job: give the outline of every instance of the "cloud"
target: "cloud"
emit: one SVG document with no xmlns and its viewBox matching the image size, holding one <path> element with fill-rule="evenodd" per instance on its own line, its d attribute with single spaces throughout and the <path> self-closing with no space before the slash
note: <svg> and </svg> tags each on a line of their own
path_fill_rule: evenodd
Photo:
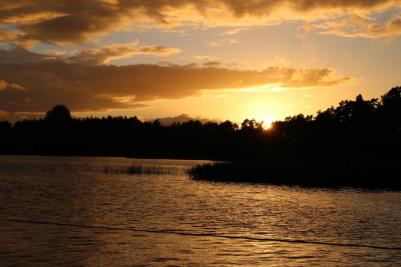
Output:
<svg viewBox="0 0 401 267">
<path fill-rule="evenodd" d="M 205 55 L 200 55 L 198 56 L 197 56 L 192 57 L 196 60 L 201 61 L 201 65 L 205 67 L 217 67 L 222 65 L 222 62 L 220 62 L 218 57 Z"/>
<path fill-rule="evenodd" d="M 48 55 L 36 53 L 33 53 L 21 47 L 12 45 L 0 50 L 0 64 L 14 63 L 19 64 L 25 64 L 36 63 L 48 60 L 55 59 L 54 55 Z"/>
<path fill-rule="evenodd" d="M 166 57 L 181 52 L 181 50 L 177 48 L 173 48 L 154 45 L 141 45 L 138 39 L 128 43 L 107 45 L 105 46 L 87 49 L 76 50 L 72 52 L 56 51 L 50 51 L 46 54 L 34 53 L 22 47 L 14 45 L 9 45 L 4 49 L 0 49 L 0 63 L 18 63 L 20 64 L 35 63 L 52 60 L 58 60 L 72 63 L 93 64 L 103 64 L 108 63 L 113 60 L 135 56 L 144 55 L 148 55 L 162 57 Z"/>
<path fill-rule="evenodd" d="M 0 79 L 0 91 L 5 90 L 15 90 L 20 91 L 25 89 L 21 86 L 15 83 L 10 83 Z"/>
<path fill-rule="evenodd" d="M 0 110 L 0 121 L 5 121 L 14 122 L 19 120 L 30 119 L 37 119 L 43 117 L 44 113 L 42 112 L 14 112 L 10 113 L 5 111 Z"/>
<path fill-rule="evenodd" d="M 57 1 L 39 0 L 2 0 L 0 4 L 0 25 L 14 25 L 13 36 L 7 36 L 17 43 L 24 45 L 31 45 L 35 42 L 76 44 L 90 41 L 91 36 L 108 33 L 119 28 L 132 28 L 150 25 L 164 27 L 172 27 L 180 25 L 187 25 L 202 24 L 206 26 L 241 26 L 271 23 L 278 20 L 291 20 L 298 19 L 305 20 L 329 17 L 344 13 L 353 14 L 359 12 L 372 12 L 400 6 L 400 0 L 275 0 L 258 0 L 158 0 L 154 1 L 144 0 L 121 0 L 117 1 L 87 0 L 61 0 Z M 5 37 L 0 36 L 4 42 Z"/>
<path fill-rule="evenodd" d="M 14 41 L 17 37 L 16 33 L 11 31 L 7 31 L 0 28 L 0 41 L 5 42 L 10 42 Z"/>
<path fill-rule="evenodd" d="M 249 28 L 240 27 L 238 28 L 236 28 L 230 29 L 220 34 L 222 36 L 230 36 L 238 34 L 239 32 L 247 30 Z"/>
<path fill-rule="evenodd" d="M 181 49 L 152 45 L 140 45 L 139 40 L 135 40 L 131 43 L 119 44 L 115 44 L 107 46 L 96 48 L 75 51 L 72 55 L 67 57 L 67 60 L 73 62 L 86 63 L 97 64 L 108 63 L 113 60 L 135 56 L 140 55 L 150 55 L 155 56 L 164 57 L 181 52 Z"/>
<path fill-rule="evenodd" d="M 365 16 L 354 14 L 339 20 L 332 20 L 311 24 L 306 24 L 302 30 L 302 34 L 312 31 L 316 31 L 321 34 L 330 35 L 334 35 L 343 37 L 354 38 L 358 37 L 361 38 L 371 38 L 369 39 L 388 38 L 393 37 L 401 35 L 401 14 L 399 14 L 393 18 L 384 23 L 380 24 L 376 22 L 373 18 Z"/>
<path fill-rule="evenodd" d="M 10 114 L 8 112 L 0 110 L 0 121 L 8 120 L 10 116 Z"/>
<path fill-rule="evenodd" d="M 1 110 L 12 113 L 19 112 L 43 112 L 49 110 L 54 104 L 64 103 L 74 111 L 89 111 L 115 109 L 129 109 L 144 105 L 149 101 L 157 99 L 174 99 L 200 95 L 203 90 L 238 89 L 269 84 L 279 84 L 285 87 L 320 87 L 337 85 L 349 81 L 349 77 L 339 76 L 333 69 L 299 69 L 284 67 L 271 67 L 261 71 L 231 69 L 217 66 L 209 67 L 198 67 L 192 64 L 188 65 L 152 65 L 148 64 L 119 66 L 111 65 L 102 65 L 68 62 L 61 59 L 49 59 L 49 55 L 43 55 L 25 51 L 21 48 L 0 50 L 0 76 L 2 87 L 0 91 L 0 104 Z M 15 90 L 19 87 L 23 90 Z M 26 57 L 26 62 L 22 59 Z"/>
<path fill-rule="evenodd" d="M 104 3 L 100 1 L 88 0 L 54 1 L 38 0 L 3 0 L 0 6 L 0 22 L 3 24 L 14 24 L 17 28 L 18 35 L 15 41 L 21 44 L 28 42 L 35 41 L 54 43 L 79 43 L 86 42 L 88 35 L 106 33 L 112 30 L 112 27 L 117 25 L 122 22 L 124 15 L 116 5 Z"/>
<path fill-rule="evenodd" d="M 203 66 L 208 67 L 217 67 L 221 65 L 221 62 L 217 61 L 206 61 L 208 62 L 204 62 L 203 65 Z"/>
<path fill-rule="evenodd" d="M 203 55 L 200 55 L 192 57 L 196 60 L 208 62 L 209 61 L 217 61 L 219 58 L 215 56 Z"/>
<path fill-rule="evenodd" d="M 212 48 L 216 48 L 221 47 L 226 44 L 234 45 L 239 43 L 239 40 L 238 40 L 234 38 L 224 38 L 214 41 L 207 42 L 207 45 Z"/>
</svg>

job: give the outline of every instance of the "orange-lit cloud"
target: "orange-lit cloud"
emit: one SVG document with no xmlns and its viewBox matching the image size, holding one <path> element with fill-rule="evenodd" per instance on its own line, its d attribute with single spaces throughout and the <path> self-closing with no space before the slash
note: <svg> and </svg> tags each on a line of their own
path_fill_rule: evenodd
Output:
<svg viewBox="0 0 401 267">
<path fill-rule="evenodd" d="M 387 22 L 383 24 L 378 24 L 372 19 L 367 17 L 363 17 L 358 15 L 352 15 L 340 20 L 314 24 L 309 26 L 309 30 L 315 29 L 322 34 L 335 35 L 345 37 L 352 37 L 373 38 L 371 39 L 380 38 L 391 37 L 401 35 L 401 13 L 395 17 Z"/>
<path fill-rule="evenodd" d="M 17 37 L 16 33 L 11 31 L 7 31 L 0 29 L 0 41 L 5 42 L 11 42 L 15 41 Z"/>
<path fill-rule="evenodd" d="M 247 30 L 247 28 L 241 27 L 237 28 L 234 28 L 226 31 L 219 35 L 224 36 L 230 36 L 238 34 L 239 32 Z"/>
<path fill-rule="evenodd" d="M 44 112 L 57 103 L 63 103 L 69 106 L 75 111 L 104 110 L 116 108 L 134 108 L 142 105 L 151 100 L 160 99 L 169 99 L 200 95 L 202 90 L 215 90 L 231 88 L 246 88 L 268 84 L 279 84 L 284 87 L 320 87 L 337 85 L 347 81 L 351 78 L 338 75 L 333 69 L 299 69 L 284 67 L 271 67 L 262 71 L 229 69 L 217 66 L 209 67 L 198 67 L 194 65 L 136 65 L 116 66 L 112 65 L 75 63 L 27 51 L 21 48 L 16 48 L 7 50 L 0 50 L 0 78 L 2 82 L 2 90 L 0 90 L 0 108 L 7 112 Z M 17 86 L 24 90 L 16 90 Z"/>
<path fill-rule="evenodd" d="M 216 26 L 229 25 L 240 25 L 264 24 L 279 20 L 308 19 L 325 18 L 338 14 L 349 14 L 382 10 L 387 8 L 400 6 L 400 0 L 298 0 L 256 0 L 159 0 L 155 1 L 143 0 L 134 1 L 130 0 L 107 1 L 101 0 L 77 0 L 59 1 L 37 0 L 2 0 L 0 4 L 0 25 L 12 24 L 16 26 L 14 42 L 22 44 L 30 44 L 35 41 L 54 43 L 78 43 L 87 42 L 90 36 L 107 33 L 112 31 L 119 27 L 135 27 L 143 24 L 150 23 L 167 26 L 174 26 L 186 24 L 199 24 Z"/>
<path fill-rule="evenodd" d="M 98 64 L 103 63 L 107 63 L 113 60 L 129 57 L 140 55 L 149 55 L 163 57 L 169 56 L 180 52 L 180 49 L 174 48 L 165 47 L 154 45 L 140 45 L 139 40 L 135 40 L 130 43 L 116 44 L 89 49 L 76 51 L 66 59 L 73 62 L 87 63 Z"/>
<path fill-rule="evenodd" d="M 224 38 L 217 40 L 208 42 L 207 45 L 212 48 L 222 47 L 222 46 L 227 44 L 232 45 L 238 44 L 239 42 L 240 41 L 234 38 Z"/>
<path fill-rule="evenodd" d="M 23 90 L 25 89 L 21 86 L 15 83 L 10 83 L 0 79 L 0 91 L 5 90 Z"/>
</svg>

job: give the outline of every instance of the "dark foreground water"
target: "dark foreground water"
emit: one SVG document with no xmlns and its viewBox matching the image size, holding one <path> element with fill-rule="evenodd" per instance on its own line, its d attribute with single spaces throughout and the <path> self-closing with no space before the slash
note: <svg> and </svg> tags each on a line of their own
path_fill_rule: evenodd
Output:
<svg viewBox="0 0 401 267">
<path fill-rule="evenodd" d="M 401 192 L 365 192 L 349 190 L 334 191 L 245 184 L 222 184 L 189 180 L 184 171 L 199 161 L 158 160 L 143 160 L 119 158 L 31 157 L 1 156 L 0 161 L 0 266 L 214 266 L 236 265 L 261 266 L 401 266 Z M 123 175 L 104 173 L 104 167 L 126 166 L 131 163 L 161 166 L 170 173 L 161 175 Z"/>
</svg>

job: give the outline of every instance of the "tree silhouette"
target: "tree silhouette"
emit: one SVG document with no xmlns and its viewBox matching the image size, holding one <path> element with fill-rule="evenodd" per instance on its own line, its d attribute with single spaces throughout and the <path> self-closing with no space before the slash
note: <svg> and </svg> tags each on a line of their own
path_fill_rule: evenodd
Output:
<svg viewBox="0 0 401 267">
<path fill-rule="evenodd" d="M 394 125 L 394 122 L 398 127 L 401 123 L 401 87 L 395 87 L 381 97 L 382 106 L 381 109 L 383 118 L 385 121 L 387 125 L 392 124 Z"/>
<path fill-rule="evenodd" d="M 70 111 L 65 105 L 56 105 L 51 110 L 46 113 L 45 120 L 55 122 L 61 122 L 70 121 L 72 118 Z"/>
<path fill-rule="evenodd" d="M 393 157 L 398 155 L 401 148 L 401 87 L 395 87 L 378 99 L 365 99 L 360 95 L 353 100 L 342 101 L 336 106 L 317 112 L 316 116 L 299 114 L 273 123 L 272 129 L 265 131 L 259 121 L 246 119 L 239 126 L 231 121 L 202 123 L 196 120 L 164 126 L 159 121 L 143 122 L 135 117 L 72 118 L 69 109 L 63 105 L 57 105 L 49 111 L 43 119 L 18 121 L 12 125 L 7 122 L 0 123 L 0 153 L 29 154 L 111 155 L 141 157 L 185 158 L 199 158 L 229 160 L 234 159 L 337 158 L 348 158 L 371 157 L 379 155 L 383 157 Z"/>
</svg>

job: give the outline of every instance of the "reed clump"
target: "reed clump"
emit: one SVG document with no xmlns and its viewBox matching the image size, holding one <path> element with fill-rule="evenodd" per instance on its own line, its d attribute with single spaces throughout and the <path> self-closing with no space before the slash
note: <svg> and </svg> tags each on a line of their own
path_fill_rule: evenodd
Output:
<svg viewBox="0 0 401 267">
<path fill-rule="evenodd" d="M 204 180 L 209 181 L 234 183 L 238 182 L 245 183 L 262 183 L 278 185 L 309 187 L 334 188 L 361 188 L 372 189 L 401 190 L 401 170 L 399 167 L 399 158 L 395 159 L 367 159 L 350 161 L 342 160 L 297 160 L 251 161 L 219 162 L 204 164 L 195 166 L 188 170 L 188 175 L 195 180 Z"/>
<path fill-rule="evenodd" d="M 113 174 L 120 174 L 139 175 L 143 175 L 162 174 L 167 174 L 171 172 L 172 171 L 159 166 L 145 166 L 133 164 L 132 165 L 115 167 L 105 166 L 103 169 L 104 173 Z"/>
</svg>

